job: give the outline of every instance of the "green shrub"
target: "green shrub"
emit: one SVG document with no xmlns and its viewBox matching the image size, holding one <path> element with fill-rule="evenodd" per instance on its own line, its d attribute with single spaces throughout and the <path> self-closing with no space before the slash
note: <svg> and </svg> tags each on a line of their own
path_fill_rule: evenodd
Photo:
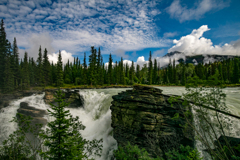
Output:
<svg viewBox="0 0 240 160">
<path fill-rule="evenodd" d="M 170 151 L 165 154 L 166 155 L 168 160 L 202 160 L 201 156 L 200 158 L 200 153 L 195 149 L 193 149 L 189 146 L 184 147 L 182 144 L 179 149 L 180 150 L 174 150 Z"/>
<path fill-rule="evenodd" d="M 155 159 L 150 157 L 149 156 L 149 155 L 147 151 L 143 148 L 144 149 L 139 149 L 137 145 L 133 146 L 128 142 L 128 144 L 127 145 L 123 147 L 119 146 L 117 151 L 116 149 L 114 152 L 114 155 L 116 159 L 117 160 L 153 160 Z M 160 160 L 162 159 L 158 158 L 156 159 L 154 160 Z"/>
</svg>

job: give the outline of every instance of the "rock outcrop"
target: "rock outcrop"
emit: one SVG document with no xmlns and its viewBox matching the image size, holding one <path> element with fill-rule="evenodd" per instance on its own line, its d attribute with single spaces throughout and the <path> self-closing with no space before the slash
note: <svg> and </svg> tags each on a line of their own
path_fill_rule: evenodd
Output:
<svg viewBox="0 0 240 160">
<path fill-rule="evenodd" d="M 65 95 L 65 102 L 69 103 L 71 104 L 67 107 L 74 107 L 74 108 L 78 107 L 82 107 L 84 103 L 84 101 L 83 97 L 79 94 L 79 90 L 70 91 L 72 90 L 68 89 L 65 89 L 67 90 L 63 91 Z M 54 94 L 55 94 L 57 90 L 45 90 L 45 94 L 44 99 L 45 103 L 49 104 L 50 103 L 54 104 L 55 106 L 56 104 L 56 102 L 54 100 Z"/>
<path fill-rule="evenodd" d="M 180 117 L 183 117 L 182 112 L 180 109 L 179 105 L 175 104 L 172 105 L 167 101 L 170 96 L 162 94 L 162 90 L 155 88 L 144 86 L 137 85 L 133 87 L 133 90 L 129 90 L 122 92 L 117 95 L 113 96 L 112 104 L 110 108 L 112 112 L 112 117 L 113 137 L 117 140 L 118 144 L 124 146 L 129 142 L 133 145 L 137 145 L 141 148 L 145 148 L 153 157 L 160 156 L 164 157 L 164 153 L 173 148 L 177 149 L 181 145 L 179 144 L 194 146 L 193 131 L 186 127 L 184 132 L 184 128 L 179 126 L 185 124 L 185 121 L 180 119 L 176 120 L 172 119 L 176 113 L 179 113 Z"/>
<path fill-rule="evenodd" d="M 17 113 L 20 113 L 26 116 L 29 116 L 34 119 L 31 120 L 32 125 L 38 124 L 42 124 L 43 126 L 47 124 L 47 120 L 44 118 L 43 117 L 48 113 L 44 110 L 38 109 L 34 107 L 30 106 L 29 106 L 27 102 L 22 102 L 20 103 L 20 107 L 17 111 L 19 112 Z"/>
</svg>

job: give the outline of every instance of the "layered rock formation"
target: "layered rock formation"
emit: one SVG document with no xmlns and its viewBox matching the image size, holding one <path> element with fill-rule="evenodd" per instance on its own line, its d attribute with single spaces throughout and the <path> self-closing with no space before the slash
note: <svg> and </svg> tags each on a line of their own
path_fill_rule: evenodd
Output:
<svg viewBox="0 0 240 160">
<path fill-rule="evenodd" d="M 66 90 L 62 92 L 65 94 L 64 100 L 65 98 L 65 102 L 69 103 L 71 104 L 67 107 L 79 107 L 83 106 L 84 101 L 83 97 L 79 94 L 79 90 L 77 90 L 71 91 L 70 89 L 66 89 Z M 45 94 L 44 99 L 45 103 L 47 103 L 47 104 L 51 103 L 55 105 L 56 105 L 55 100 L 54 102 L 55 97 L 54 99 L 54 94 L 55 94 L 57 90 L 45 90 Z"/>
<path fill-rule="evenodd" d="M 26 116 L 30 116 L 32 119 L 31 121 L 32 125 L 39 124 L 45 125 L 47 124 L 47 120 L 44 118 L 43 117 L 48 113 L 44 110 L 38 109 L 34 107 L 27 105 L 29 104 L 25 102 L 21 102 L 20 104 L 20 108 L 16 111 L 18 111 L 18 113 L 20 113 Z"/>
<path fill-rule="evenodd" d="M 193 131 L 189 130 L 186 128 L 184 133 L 184 128 L 179 126 L 185 124 L 185 120 L 181 119 L 176 120 L 172 119 L 176 113 L 179 113 L 180 117 L 183 117 L 182 112 L 178 104 L 173 104 L 173 106 L 167 101 L 170 96 L 162 94 L 162 90 L 155 88 L 144 86 L 137 85 L 133 87 L 133 90 L 129 90 L 122 92 L 117 95 L 113 96 L 113 100 L 110 108 L 112 112 L 112 117 L 113 137 L 117 140 L 118 144 L 123 146 L 127 144 L 128 140 L 132 145 L 137 145 L 141 148 L 145 148 L 153 157 L 160 156 L 164 157 L 164 153 L 173 148 L 177 149 L 180 145 L 180 144 L 194 146 L 193 135 Z"/>
</svg>

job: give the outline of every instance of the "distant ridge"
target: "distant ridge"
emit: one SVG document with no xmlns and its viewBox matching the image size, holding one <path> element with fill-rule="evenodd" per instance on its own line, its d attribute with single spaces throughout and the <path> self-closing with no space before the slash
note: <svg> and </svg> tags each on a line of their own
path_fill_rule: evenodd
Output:
<svg viewBox="0 0 240 160">
<path fill-rule="evenodd" d="M 174 55 L 181 54 L 182 54 L 186 57 L 185 58 L 185 63 L 194 63 L 192 64 L 201 63 L 209 63 L 209 61 L 212 62 L 221 61 L 231 58 L 237 57 L 239 56 L 225 55 L 215 55 L 205 54 L 201 55 L 185 56 L 185 54 L 183 52 L 176 51 L 168 53 L 162 57 L 170 57 L 171 59 L 171 56 L 173 61 Z M 180 62 L 184 60 L 183 58 L 182 58 L 181 58 L 176 61 Z"/>
</svg>

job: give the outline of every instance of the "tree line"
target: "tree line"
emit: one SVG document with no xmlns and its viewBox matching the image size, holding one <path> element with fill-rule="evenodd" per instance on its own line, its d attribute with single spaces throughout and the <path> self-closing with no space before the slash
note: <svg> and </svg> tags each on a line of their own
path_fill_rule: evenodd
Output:
<svg viewBox="0 0 240 160">
<path fill-rule="evenodd" d="M 112 84 L 131 85 L 136 83 L 140 84 L 171 85 L 185 85 L 191 77 L 197 76 L 200 80 L 205 80 L 217 73 L 219 79 L 223 83 L 239 83 L 239 58 L 235 58 L 207 64 L 200 63 L 194 66 L 192 63 L 185 64 L 183 60 L 177 64 L 175 60 L 170 60 L 167 67 L 162 68 L 155 58 L 153 61 L 151 50 L 149 54 L 149 62 L 141 68 L 138 64 L 135 66 L 133 60 L 131 65 L 125 64 L 124 65 L 122 57 L 121 61 L 113 63 L 112 55 L 110 53 L 109 58 L 108 65 L 106 68 L 104 63 L 100 48 L 96 49 L 93 45 L 87 63 L 86 53 L 84 53 L 84 58 L 82 64 L 78 57 L 74 58 L 74 62 L 67 62 L 64 66 L 63 64 L 61 55 L 61 51 L 59 51 L 58 62 L 54 64 L 48 60 L 48 52 L 46 48 L 43 50 L 40 45 L 38 53 L 38 57 L 36 61 L 32 58 L 28 57 L 28 53 L 25 52 L 23 60 L 19 58 L 19 55 L 16 38 L 14 38 L 13 45 L 7 40 L 3 21 L 2 19 L 0 30 L 0 89 L 2 93 L 7 93 L 21 89 L 27 89 L 32 86 L 63 86 L 64 84 L 85 85 L 97 85 Z"/>
</svg>

